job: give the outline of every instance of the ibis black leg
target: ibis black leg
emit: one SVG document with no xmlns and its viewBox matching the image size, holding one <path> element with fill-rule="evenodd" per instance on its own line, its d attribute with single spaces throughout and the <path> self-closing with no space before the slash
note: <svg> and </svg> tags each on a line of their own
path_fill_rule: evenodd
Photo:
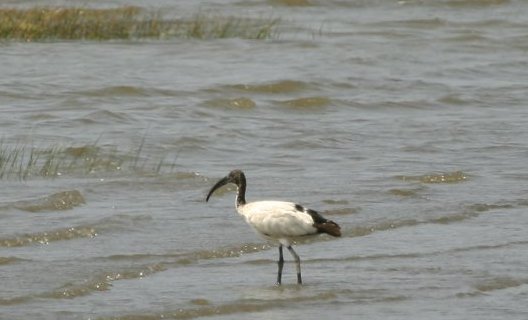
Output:
<svg viewBox="0 0 528 320">
<path fill-rule="evenodd" d="M 281 244 L 279 247 L 279 253 L 278 268 L 277 281 L 277 285 L 279 285 L 281 284 L 282 272 L 284 263 L 283 252 L 283 248 Z"/>
<path fill-rule="evenodd" d="M 302 284 L 301 271 L 300 263 L 300 259 L 298 255 L 296 253 L 291 246 L 287 246 L 288 249 L 294 258 L 295 259 L 297 275 L 297 282 L 298 284 Z"/>
</svg>

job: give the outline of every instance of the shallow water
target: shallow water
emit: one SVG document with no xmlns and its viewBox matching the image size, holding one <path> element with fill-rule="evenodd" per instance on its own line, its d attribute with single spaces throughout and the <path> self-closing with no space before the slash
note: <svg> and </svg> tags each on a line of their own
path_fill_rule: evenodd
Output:
<svg viewBox="0 0 528 320">
<path fill-rule="evenodd" d="M 82 41 L 0 42 L 0 130 L 2 151 L 25 147 L 25 158 L 3 171 L 0 196 L 0 319 L 192 319 L 206 316 L 221 319 L 319 319 L 323 317 L 385 319 L 526 319 L 528 288 L 528 198 L 527 54 L 528 2 L 512 0 L 366 1 L 210 1 L 206 3 L 158 1 L 133 3 L 179 15 L 211 11 L 227 15 L 281 18 L 278 35 L 271 40 L 216 39 L 204 40 L 180 39 L 94 42 Z M 257 237 L 234 212 L 234 188 L 220 190 L 205 204 L 205 194 L 214 183 L 234 168 L 244 169 L 248 178 L 248 200 L 267 199 L 293 200 L 317 210 L 343 227 L 343 238 L 318 237 L 296 247 L 302 261 L 304 286 L 295 285 L 295 269 L 287 252 L 282 287 L 275 287 L 277 250 Z M 29 173 L 23 169 L 32 148 L 43 160 L 53 147 L 63 160 L 48 171 Z M 107 1 L 91 1 L 93 6 L 107 6 Z"/>
</svg>

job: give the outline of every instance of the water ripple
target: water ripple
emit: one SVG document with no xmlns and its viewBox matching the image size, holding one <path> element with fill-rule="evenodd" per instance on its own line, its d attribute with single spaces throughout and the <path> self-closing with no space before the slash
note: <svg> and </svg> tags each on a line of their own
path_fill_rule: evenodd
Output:
<svg viewBox="0 0 528 320">
<path fill-rule="evenodd" d="M 0 238 L 0 247 L 18 247 L 36 244 L 48 244 L 52 242 L 82 238 L 92 238 L 97 236 L 97 231 L 92 227 L 84 227 L 74 227 L 62 228 L 55 230 L 43 232 L 29 233 L 18 236 Z"/>
<path fill-rule="evenodd" d="M 465 173 L 461 171 L 455 171 L 453 172 L 441 173 L 427 174 L 419 176 L 397 176 L 397 178 L 403 181 L 415 181 L 429 184 L 440 183 L 458 183 L 467 181 L 469 176 Z"/>
<path fill-rule="evenodd" d="M 55 211 L 69 210 L 86 203 L 85 199 L 81 193 L 77 190 L 71 190 L 55 193 L 40 199 L 19 201 L 9 205 L 17 209 L 30 212 Z"/>
</svg>

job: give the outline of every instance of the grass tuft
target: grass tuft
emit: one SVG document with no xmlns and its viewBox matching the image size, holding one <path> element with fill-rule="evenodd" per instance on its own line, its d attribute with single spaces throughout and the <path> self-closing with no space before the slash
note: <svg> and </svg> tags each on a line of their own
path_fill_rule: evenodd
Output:
<svg viewBox="0 0 528 320">
<path fill-rule="evenodd" d="M 94 175 L 125 172 L 127 173 L 134 172 L 142 174 L 158 174 L 174 171 L 176 164 L 165 162 L 166 155 L 154 158 L 143 156 L 143 143 L 135 150 L 123 153 L 114 148 L 103 148 L 93 144 L 69 147 L 53 146 L 41 149 L 33 147 L 19 146 L 5 146 L 0 141 L 0 179 L 13 179 L 26 180 L 33 177 L 54 178 L 69 174 L 74 175 Z"/>
<path fill-rule="evenodd" d="M 230 38 L 263 39 L 270 38 L 277 34 L 275 29 L 278 24 L 279 19 L 259 19 L 215 16 L 204 14 L 198 14 L 190 19 L 165 19 L 160 13 L 147 11 L 136 6 L 126 6 L 117 8 L 106 9 L 65 7 L 39 7 L 26 9 L 0 8 L 0 39 L 31 41 L 54 40 L 99 40 L 153 38 L 168 38 L 172 37 L 205 39 Z"/>
</svg>

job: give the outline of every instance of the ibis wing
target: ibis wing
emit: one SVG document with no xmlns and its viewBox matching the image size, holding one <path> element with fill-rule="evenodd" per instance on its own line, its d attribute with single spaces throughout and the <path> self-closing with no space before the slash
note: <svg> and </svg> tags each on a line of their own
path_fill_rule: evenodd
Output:
<svg viewBox="0 0 528 320">
<path fill-rule="evenodd" d="M 259 201 L 246 204 L 241 210 L 241 214 L 245 217 L 247 222 L 257 231 L 262 234 L 275 238 L 288 237 L 296 237 L 318 233 L 318 231 L 314 225 L 314 221 L 310 214 L 303 211 L 299 211 L 296 204 L 290 202 L 272 201 Z"/>
</svg>

